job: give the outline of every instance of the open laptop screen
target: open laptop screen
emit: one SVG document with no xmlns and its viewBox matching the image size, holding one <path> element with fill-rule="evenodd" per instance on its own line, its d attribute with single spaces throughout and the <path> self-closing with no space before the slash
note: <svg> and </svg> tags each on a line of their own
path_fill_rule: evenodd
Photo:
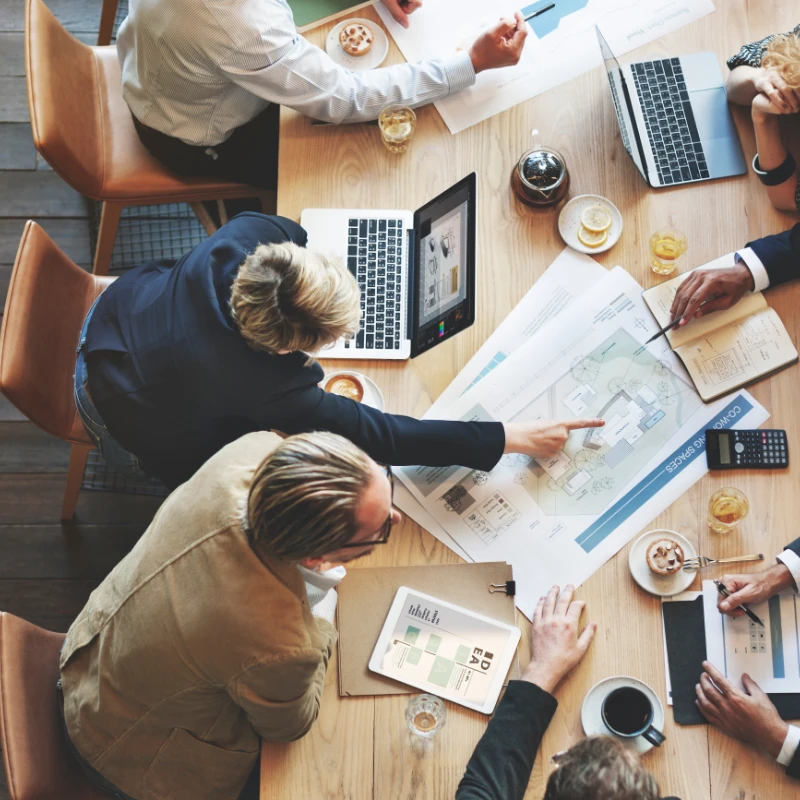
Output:
<svg viewBox="0 0 800 800">
<path fill-rule="evenodd" d="M 410 320 L 411 357 L 416 356 L 473 324 L 475 317 L 475 283 L 476 175 L 472 173 L 416 212 L 414 216 L 415 243 L 417 254 L 411 289 L 413 297 L 410 303 Z"/>
<path fill-rule="evenodd" d="M 624 146 L 640 172 L 647 181 L 648 177 L 641 160 L 636 139 L 637 135 L 631 115 L 628 101 L 625 95 L 626 89 L 622 72 L 619 64 L 610 47 L 600 31 L 599 27 L 595 26 L 598 39 L 604 60 L 613 101 Z"/>
</svg>

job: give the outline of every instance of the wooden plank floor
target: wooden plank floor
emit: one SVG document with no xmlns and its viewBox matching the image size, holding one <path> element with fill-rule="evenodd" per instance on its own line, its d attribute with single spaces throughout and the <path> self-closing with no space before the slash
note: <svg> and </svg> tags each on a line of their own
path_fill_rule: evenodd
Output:
<svg viewBox="0 0 800 800">
<path fill-rule="evenodd" d="M 37 429 L 0 396 L 0 608 L 51 630 L 66 631 L 92 591 L 136 542 L 160 504 L 161 499 L 95 492 L 81 492 L 74 524 L 61 526 L 59 518 L 69 447 Z M 4 305 L 9 276 L 24 223 L 29 218 L 36 219 L 63 250 L 81 266 L 88 268 L 91 262 L 87 205 L 84 199 L 65 184 L 36 153 L 32 143 L 24 80 L 23 0 L 0 0 L 0 147 L 0 308 Z M 87 43 L 96 42 L 101 0 L 47 0 L 49 6 L 68 30 Z M 9 800 L 4 773 L 0 769 L 0 800 Z"/>
</svg>

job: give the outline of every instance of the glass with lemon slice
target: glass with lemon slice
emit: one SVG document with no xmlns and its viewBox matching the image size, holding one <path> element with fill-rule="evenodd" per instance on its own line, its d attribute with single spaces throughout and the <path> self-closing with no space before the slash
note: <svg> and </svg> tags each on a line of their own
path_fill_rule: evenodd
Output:
<svg viewBox="0 0 800 800">
<path fill-rule="evenodd" d="M 608 241 L 612 220 L 611 214 L 607 207 L 602 204 L 598 203 L 586 207 L 581 214 L 581 225 L 577 233 L 578 240 L 588 248 L 598 248 Z"/>
<path fill-rule="evenodd" d="M 650 238 L 650 263 L 652 271 L 660 275 L 669 275 L 676 269 L 688 247 L 687 237 L 680 231 L 670 227 L 657 230 Z"/>
</svg>

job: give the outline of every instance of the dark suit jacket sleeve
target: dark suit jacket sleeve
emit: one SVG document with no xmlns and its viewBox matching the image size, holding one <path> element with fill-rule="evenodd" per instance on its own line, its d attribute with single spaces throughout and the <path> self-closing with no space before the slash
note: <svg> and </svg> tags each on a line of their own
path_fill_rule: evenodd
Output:
<svg viewBox="0 0 800 800">
<path fill-rule="evenodd" d="M 352 400 L 326 392 L 315 385 L 305 387 L 282 398 L 270 415 L 273 427 L 290 434 L 304 431 L 325 430 L 340 434 L 351 440 L 377 461 L 397 466 L 411 465 L 442 466 L 458 465 L 486 471 L 492 470 L 502 455 L 505 445 L 504 425 L 496 422 L 475 422 L 420 420 L 405 416 L 384 413 Z"/>
<path fill-rule="evenodd" d="M 556 698 L 528 681 L 510 681 L 505 694 L 469 762 L 456 794 L 456 800 L 522 800 L 528 784 L 538 748 L 557 707 Z"/>
<path fill-rule="evenodd" d="M 750 242 L 746 245 L 751 248 L 762 262 L 768 274 L 771 286 L 783 283 L 800 277 L 800 222 L 790 230 L 780 234 L 772 235 Z"/>
<path fill-rule="evenodd" d="M 798 747 L 789 765 L 786 769 L 786 774 L 791 777 L 796 779 L 800 779 L 800 747 Z"/>
</svg>

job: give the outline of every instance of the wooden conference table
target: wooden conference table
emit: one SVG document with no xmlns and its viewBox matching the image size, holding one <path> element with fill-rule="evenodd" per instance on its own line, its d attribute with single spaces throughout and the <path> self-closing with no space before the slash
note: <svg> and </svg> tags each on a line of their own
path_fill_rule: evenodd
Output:
<svg viewBox="0 0 800 800">
<path fill-rule="evenodd" d="M 648 238 L 655 229 L 670 224 L 686 232 L 690 244 L 684 269 L 700 265 L 759 236 L 787 229 L 797 218 L 774 212 L 754 174 L 675 189 L 649 190 L 623 150 L 603 70 L 598 69 L 452 137 L 433 106 L 419 110 L 416 135 L 408 154 L 396 157 L 384 149 L 376 126 L 311 127 L 308 120 L 288 109 L 282 110 L 278 213 L 298 221 L 303 207 L 417 208 L 473 169 L 478 175 L 478 315 L 474 327 L 410 362 L 337 362 L 329 366 L 355 368 L 371 376 L 383 389 L 388 411 L 421 416 L 564 247 L 556 229 L 557 211 L 535 212 L 518 203 L 510 193 L 509 176 L 519 156 L 527 149 L 532 126 L 566 157 L 572 177 L 571 196 L 593 192 L 610 198 L 623 213 L 624 230 L 618 245 L 596 258 L 608 268 L 621 264 L 646 288 L 659 280 L 647 267 Z M 262 752 L 262 800 L 452 799 L 470 754 L 487 725 L 486 717 L 449 703 L 446 728 L 423 746 L 410 740 L 403 720 L 407 696 L 339 698 L 335 657 L 330 664 L 319 718 L 307 737 L 290 744 L 265 743 Z M 644 680 L 665 700 L 665 678 L 659 599 L 640 590 L 629 574 L 626 547 L 578 589 L 577 596 L 588 602 L 586 618 L 599 622 L 599 631 L 583 663 L 557 689 L 559 707 L 538 754 L 526 798 L 541 798 L 550 771 L 549 756 L 581 739 L 580 708 L 587 691 L 602 678 L 627 674 Z M 800 505 L 796 466 L 778 473 L 749 471 L 708 475 L 649 525 L 681 531 L 707 556 L 720 557 L 762 551 L 769 559 L 797 534 Z M 787 799 L 797 797 L 800 789 L 767 755 L 728 738 L 709 726 L 679 727 L 667 710 L 666 744 L 643 757 L 665 793 L 688 800 Z M 792 3 L 716 0 L 717 11 L 633 53 L 638 58 L 714 50 L 721 64 L 745 42 L 791 29 L 799 22 Z M 457 563 L 461 559 L 413 522 L 406 521 L 369 557 L 354 563 L 351 568 Z M 751 393 L 772 412 L 768 425 L 787 429 L 791 446 L 800 448 L 800 422 L 797 411 L 797 365 L 755 385 Z M 740 487 L 751 501 L 751 513 L 738 532 L 719 538 L 704 523 L 710 493 L 729 483 Z M 800 346 L 800 283 L 768 291 L 768 299 L 785 323 L 796 346 Z M 736 122 L 747 159 L 756 151 L 748 112 L 736 110 Z M 520 650 L 522 664 L 527 663 L 529 623 L 517 612 L 524 635 Z M 305 35 L 321 47 L 330 24 Z M 392 42 L 388 64 L 403 60 Z M 378 19 L 373 9 L 362 9 L 358 15 Z M 717 577 L 724 570 L 708 568 L 705 577 Z"/>
</svg>

